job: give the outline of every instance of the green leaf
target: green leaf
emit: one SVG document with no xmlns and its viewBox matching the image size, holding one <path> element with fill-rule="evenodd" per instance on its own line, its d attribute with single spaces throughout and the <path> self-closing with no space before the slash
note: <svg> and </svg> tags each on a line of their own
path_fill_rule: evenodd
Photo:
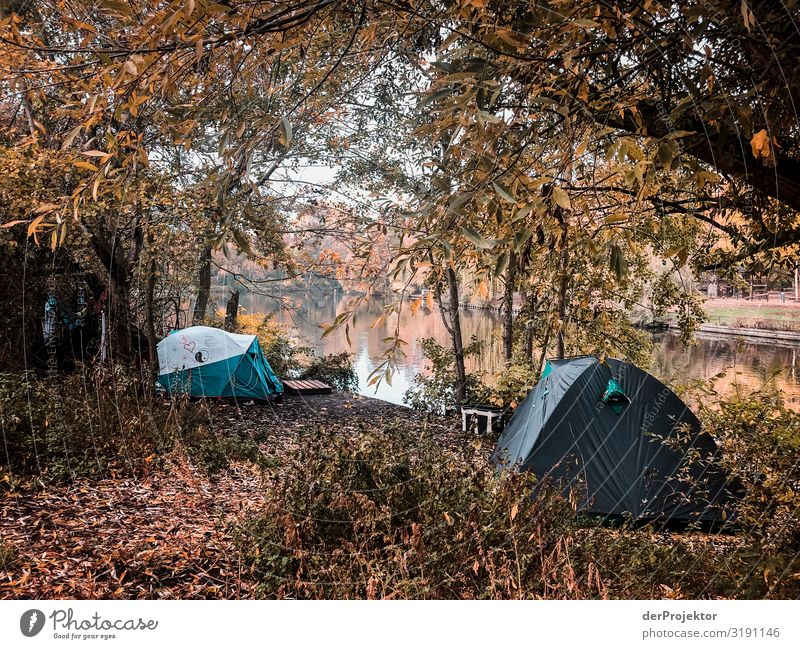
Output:
<svg viewBox="0 0 800 649">
<path fill-rule="evenodd" d="M 240 250 L 247 255 L 252 256 L 252 251 L 249 240 L 247 238 L 239 229 L 233 229 L 232 234 L 233 238 Z"/>
<path fill-rule="evenodd" d="M 351 311 L 346 311 L 341 313 L 336 317 L 334 321 L 329 327 L 325 328 L 320 338 L 324 338 L 337 329 L 349 316 Z M 345 333 L 348 337 L 348 344 L 349 342 L 349 330 Z"/>
<path fill-rule="evenodd" d="M 611 267 L 614 272 L 618 282 L 623 280 L 627 267 L 627 263 L 622 249 L 618 245 L 614 244 L 611 247 Z"/>
<path fill-rule="evenodd" d="M 451 213 L 460 214 L 473 197 L 473 193 L 466 193 L 458 196 L 450 202 L 446 210 Z"/>
<path fill-rule="evenodd" d="M 497 259 L 494 270 L 494 275 L 499 278 L 503 273 L 508 265 L 509 257 L 509 253 L 506 251 L 501 254 Z"/>
<path fill-rule="evenodd" d="M 416 106 L 417 110 L 419 110 L 430 104 L 434 103 L 452 94 L 455 90 L 455 88 L 445 88 L 426 95 Z"/>
<path fill-rule="evenodd" d="M 441 241 L 441 245 L 443 249 L 445 259 L 450 259 L 452 254 L 452 249 L 449 243 L 445 241 Z"/>
<path fill-rule="evenodd" d="M 488 249 L 493 247 L 493 243 L 484 238 L 482 235 L 472 228 L 468 226 L 463 226 L 462 232 L 466 238 L 470 240 L 478 249 Z"/>
<path fill-rule="evenodd" d="M 657 153 L 659 161 L 665 169 L 670 169 L 675 156 L 676 150 L 674 143 L 670 142 L 663 142 L 659 144 Z"/>
<path fill-rule="evenodd" d="M 292 139 L 293 132 L 291 123 L 285 118 L 282 118 L 279 125 L 280 129 L 279 141 L 286 149 L 290 146 Z"/>
<path fill-rule="evenodd" d="M 519 252 L 531 237 L 531 230 L 527 228 L 519 232 L 515 233 L 515 244 L 514 248 L 515 252 Z"/>
<path fill-rule="evenodd" d="M 507 201 L 512 203 L 516 203 L 516 200 L 512 194 L 510 189 L 501 184 L 497 182 L 493 182 L 493 185 L 497 194 Z"/>
</svg>

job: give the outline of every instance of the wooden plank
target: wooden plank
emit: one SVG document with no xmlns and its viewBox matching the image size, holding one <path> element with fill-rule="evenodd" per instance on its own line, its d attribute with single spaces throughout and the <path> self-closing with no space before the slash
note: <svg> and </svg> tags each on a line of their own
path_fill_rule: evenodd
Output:
<svg viewBox="0 0 800 649">
<path fill-rule="evenodd" d="M 288 394 L 309 395 L 328 394 L 332 392 L 332 387 L 320 381 L 314 380 L 296 380 L 284 380 L 283 383 Z"/>
</svg>

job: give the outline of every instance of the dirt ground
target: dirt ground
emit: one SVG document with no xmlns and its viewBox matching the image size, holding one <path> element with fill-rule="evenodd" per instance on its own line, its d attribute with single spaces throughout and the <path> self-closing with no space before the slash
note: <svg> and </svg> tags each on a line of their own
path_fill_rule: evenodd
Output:
<svg viewBox="0 0 800 649">
<path fill-rule="evenodd" d="M 230 531 L 234 525 L 263 505 L 266 491 L 259 470 L 251 464 L 236 464 L 210 478 L 183 458 L 178 456 L 142 479 L 112 478 L 101 480 L 79 480 L 67 485 L 33 486 L 0 495 L 0 538 L 3 550 L 0 566 L 0 598 L 238 598 L 251 596 L 256 585 L 248 581 Z M 409 409 L 359 395 L 336 393 L 309 397 L 287 397 L 282 405 L 239 406 L 212 404 L 213 417 L 222 434 L 233 431 L 255 437 L 265 455 L 276 457 L 293 452 L 299 432 L 319 427 L 338 435 L 358 435 L 359 428 L 387 419 L 398 420 L 435 436 L 444 445 L 456 447 L 465 440 L 454 421 L 433 417 L 423 422 L 420 414 Z"/>
</svg>

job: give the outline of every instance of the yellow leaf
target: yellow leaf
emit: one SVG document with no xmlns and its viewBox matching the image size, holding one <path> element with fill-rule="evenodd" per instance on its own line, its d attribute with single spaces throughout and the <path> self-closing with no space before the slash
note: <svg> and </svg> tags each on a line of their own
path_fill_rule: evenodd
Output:
<svg viewBox="0 0 800 649">
<path fill-rule="evenodd" d="M 433 295 L 431 291 L 426 294 L 426 298 L 425 298 L 428 309 L 433 309 Z"/>
<path fill-rule="evenodd" d="M 27 236 L 35 235 L 39 225 L 40 225 L 45 215 L 40 215 L 30 222 L 27 231 Z"/>
<path fill-rule="evenodd" d="M 61 150 L 68 148 L 83 128 L 82 123 L 69 132 L 63 142 L 61 146 Z"/>
<path fill-rule="evenodd" d="M 518 505 L 515 503 L 512 507 L 510 513 L 510 519 L 513 521 L 517 515 L 518 511 Z"/>
<path fill-rule="evenodd" d="M 89 162 L 85 161 L 78 160 L 73 162 L 73 166 L 93 171 L 98 171 L 98 168 L 93 164 Z"/>
<path fill-rule="evenodd" d="M 750 142 L 753 156 L 758 159 L 763 159 L 766 165 L 767 164 L 774 162 L 774 149 L 773 144 L 766 129 L 762 129 L 754 134 Z"/>
<path fill-rule="evenodd" d="M 50 212 L 60 207 L 56 204 L 50 203 L 42 203 L 34 210 L 34 214 L 42 214 Z"/>
<path fill-rule="evenodd" d="M 566 191 L 558 186 L 554 186 L 552 190 L 552 196 L 553 200 L 556 204 L 564 209 L 571 209 L 571 202 L 569 197 Z"/>
</svg>

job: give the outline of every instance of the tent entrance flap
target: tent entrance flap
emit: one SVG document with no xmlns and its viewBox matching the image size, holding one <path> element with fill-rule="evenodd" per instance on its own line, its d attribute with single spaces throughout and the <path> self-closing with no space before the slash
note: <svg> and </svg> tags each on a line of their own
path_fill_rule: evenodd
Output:
<svg viewBox="0 0 800 649">
<path fill-rule="evenodd" d="M 605 391 L 601 397 L 601 401 L 609 405 L 616 414 L 620 414 L 625 407 L 631 403 L 630 399 L 625 393 L 618 381 L 611 377 L 608 381 Z"/>
</svg>

